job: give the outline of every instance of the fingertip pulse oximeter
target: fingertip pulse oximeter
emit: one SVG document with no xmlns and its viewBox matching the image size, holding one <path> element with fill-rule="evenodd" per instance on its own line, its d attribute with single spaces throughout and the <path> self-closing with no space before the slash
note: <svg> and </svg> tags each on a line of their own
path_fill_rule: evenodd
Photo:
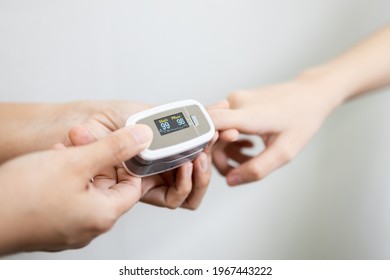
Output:
<svg viewBox="0 0 390 280">
<path fill-rule="evenodd" d="M 178 167 L 187 162 L 194 160 L 196 157 L 213 137 L 215 133 L 215 129 L 210 117 L 205 109 L 198 101 L 192 100 L 183 100 L 151 108 L 133 115 L 126 121 L 126 126 L 137 124 L 143 124 L 149 126 L 153 132 L 153 140 L 149 147 L 136 156 L 124 162 L 123 165 L 126 171 L 130 174 L 139 177 L 144 177 L 170 170 Z"/>
</svg>

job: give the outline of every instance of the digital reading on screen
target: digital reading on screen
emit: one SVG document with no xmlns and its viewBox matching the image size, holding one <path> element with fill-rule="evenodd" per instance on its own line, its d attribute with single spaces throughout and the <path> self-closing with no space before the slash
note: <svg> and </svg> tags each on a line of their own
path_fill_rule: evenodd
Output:
<svg viewBox="0 0 390 280">
<path fill-rule="evenodd" d="M 182 112 L 180 112 L 175 114 L 164 117 L 154 120 L 154 122 L 156 125 L 159 132 L 162 136 L 170 133 L 184 129 L 189 127 L 189 126 Z"/>
</svg>

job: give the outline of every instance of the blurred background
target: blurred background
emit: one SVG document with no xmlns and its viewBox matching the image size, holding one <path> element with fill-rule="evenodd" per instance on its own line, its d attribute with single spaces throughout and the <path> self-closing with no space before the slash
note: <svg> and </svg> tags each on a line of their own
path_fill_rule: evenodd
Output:
<svg viewBox="0 0 390 280">
<path fill-rule="evenodd" d="M 176 0 L 125 1 L 75 0 L 60 1 L 46 0 L 2 0 L 0 4 L 0 101 L 29 102 L 63 102 L 82 99 L 123 99 L 159 104 L 189 98 L 197 99 L 206 105 L 221 100 L 231 91 L 275 83 L 292 78 L 304 69 L 323 62 L 339 54 L 390 21 L 390 2 L 386 0 L 357 1 L 353 0 L 303 0 L 299 1 L 209 0 L 184 1 Z M 139 204 L 118 221 L 111 231 L 97 238 L 86 248 L 56 253 L 26 253 L 5 257 L 9 259 L 390 259 L 390 109 L 390 93 L 388 89 L 353 101 L 341 107 L 330 116 L 318 134 L 295 160 L 262 181 L 235 188 L 228 187 L 224 179 L 215 172 L 208 192 L 199 209 L 193 212 L 181 209 L 175 211 Z"/>
</svg>

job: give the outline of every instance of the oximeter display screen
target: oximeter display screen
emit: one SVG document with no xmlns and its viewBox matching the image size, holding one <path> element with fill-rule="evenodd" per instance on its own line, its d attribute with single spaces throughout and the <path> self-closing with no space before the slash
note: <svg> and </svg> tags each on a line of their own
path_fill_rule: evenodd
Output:
<svg viewBox="0 0 390 280">
<path fill-rule="evenodd" d="M 156 125 L 160 135 L 164 136 L 164 135 L 184 129 L 189 127 L 189 125 L 185 119 L 185 118 L 182 112 L 178 112 L 178 113 L 164 117 L 154 120 L 155 125 Z"/>
</svg>

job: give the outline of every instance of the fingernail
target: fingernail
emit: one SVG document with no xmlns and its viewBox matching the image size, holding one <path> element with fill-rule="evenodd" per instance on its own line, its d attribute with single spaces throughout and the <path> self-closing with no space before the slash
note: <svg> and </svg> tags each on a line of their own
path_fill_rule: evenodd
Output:
<svg viewBox="0 0 390 280">
<path fill-rule="evenodd" d="M 201 154 L 200 162 L 202 170 L 205 171 L 209 170 L 208 169 L 209 164 L 208 162 L 208 158 L 206 154 Z"/>
<path fill-rule="evenodd" d="M 232 175 L 228 176 L 227 181 L 227 183 L 231 186 L 239 185 L 241 182 L 241 177 L 237 174 Z"/>
<path fill-rule="evenodd" d="M 151 142 L 152 140 L 153 134 L 151 130 L 148 126 L 144 125 L 135 125 L 128 128 L 133 137 L 137 144 L 146 144 Z"/>
</svg>

